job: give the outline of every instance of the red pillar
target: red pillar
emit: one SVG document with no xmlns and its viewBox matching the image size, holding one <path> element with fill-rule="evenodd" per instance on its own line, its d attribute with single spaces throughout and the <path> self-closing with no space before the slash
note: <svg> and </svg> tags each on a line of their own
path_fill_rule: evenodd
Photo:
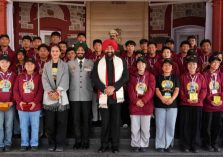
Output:
<svg viewBox="0 0 223 157">
<path fill-rule="evenodd" d="M 6 0 L 0 0 L 0 22 L 1 20 L 0 25 L 0 34 L 6 33 L 6 2 L 7 4 Z"/>
<path fill-rule="evenodd" d="M 213 31 L 212 36 L 213 46 L 213 50 L 222 51 L 223 51 L 223 1 L 221 0 L 213 0 L 213 29 L 212 27 Z"/>
</svg>

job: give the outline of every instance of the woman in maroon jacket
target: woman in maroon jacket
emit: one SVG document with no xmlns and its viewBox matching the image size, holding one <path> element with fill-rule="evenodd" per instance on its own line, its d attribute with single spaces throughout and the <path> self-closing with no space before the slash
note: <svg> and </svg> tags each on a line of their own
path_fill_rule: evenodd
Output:
<svg viewBox="0 0 223 157">
<path fill-rule="evenodd" d="M 41 102 L 42 102 L 43 89 L 42 84 L 41 77 L 38 72 L 34 72 L 35 66 L 35 60 L 32 58 L 28 58 L 25 62 L 25 66 L 26 72 L 19 75 L 16 80 L 13 92 L 14 92 L 14 98 L 17 104 L 17 108 L 19 115 L 20 122 L 21 136 L 21 151 L 26 151 L 30 145 L 32 151 L 36 151 L 38 148 L 38 141 L 39 123 L 40 113 L 42 106 Z M 31 139 L 29 139 L 29 126 L 31 126 Z"/>
<path fill-rule="evenodd" d="M 153 113 L 154 107 L 153 100 L 153 96 L 155 92 L 155 79 L 154 75 L 146 71 L 146 59 L 141 57 L 137 59 L 137 72 L 131 77 L 128 90 L 130 101 L 130 107 L 131 129 L 131 145 L 133 149 L 133 151 L 140 151 L 144 152 L 149 145 L 150 131 L 150 122 L 151 116 Z"/>
<path fill-rule="evenodd" d="M 204 132 L 203 140 L 205 149 L 209 151 L 215 151 L 219 152 L 220 150 L 216 142 L 218 137 L 220 133 L 222 120 L 223 104 L 222 105 L 223 91 L 223 85 L 222 80 L 223 76 L 219 69 L 220 63 L 221 65 L 221 60 L 218 56 L 213 54 L 209 59 L 209 62 L 210 66 L 209 70 L 204 73 L 204 75 L 206 82 L 207 90 L 207 94 L 206 98 L 204 102 L 203 113 L 203 134 Z"/>
<path fill-rule="evenodd" d="M 203 100 L 204 100 L 206 96 L 207 90 L 206 84 L 203 75 L 198 72 L 197 71 L 198 63 L 197 65 L 198 60 L 196 56 L 192 54 L 192 56 L 187 57 L 187 64 L 188 72 L 184 73 L 181 77 L 180 95 L 181 103 L 180 101 L 181 109 L 180 107 L 181 112 L 180 123 L 180 136 L 181 143 L 185 152 L 189 152 L 189 148 L 192 152 L 197 153 L 198 151 L 197 146 L 199 142 L 200 138 L 200 132 L 202 117 Z"/>
</svg>

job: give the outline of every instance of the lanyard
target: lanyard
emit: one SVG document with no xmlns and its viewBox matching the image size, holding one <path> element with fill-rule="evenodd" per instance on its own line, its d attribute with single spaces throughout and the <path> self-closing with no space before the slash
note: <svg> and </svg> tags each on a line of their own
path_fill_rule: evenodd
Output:
<svg viewBox="0 0 223 157">
<path fill-rule="evenodd" d="M 26 79 L 23 81 L 28 82 L 33 81 L 33 75 L 31 75 L 31 77 L 28 81 L 28 75 L 26 73 Z"/>
<path fill-rule="evenodd" d="M 2 80 L 9 80 L 9 78 L 10 78 L 12 73 L 7 73 L 4 77 L 4 73 L 2 72 L 0 72 L 0 76 Z M 6 75 L 6 79 L 5 77 Z M 8 76 L 8 77 L 7 78 L 7 76 Z"/>
<path fill-rule="evenodd" d="M 211 80 L 213 83 L 213 88 L 216 89 L 216 88 L 217 74 L 215 73 L 214 72 L 211 76 Z"/>
<path fill-rule="evenodd" d="M 209 58 L 208 56 L 203 56 L 203 60 L 202 57 L 200 57 L 202 61 L 202 63 L 207 63 Z"/>
<path fill-rule="evenodd" d="M 190 75 L 191 80 L 193 88 L 194 86 L 195 88 L 195 83 L 197 79 L 197 75 L 194 76 Z"/>
<path fill-rule="evenodd" d="M 145 75 L 143 75 L 143 78 L 140 82 L 140 77 L 137 77 L 137 83 L 144 83 L 145 81 Z"/>
<path fill-rule="evenodd" d="M 149 60 L 150 67 L 152 67 L 152 69 L 157 61 L 157 59 L 153 58 L 149 59 L 151 58 L 147 59 Z M 152 62 L 153 59 L 153 64 Z"/>
<path fill-rule="evenodd" d="M 127 66 L 132 66 L 134 62 L 135 59 L 132 57 L 126 57 L 125 59 L 127 63 Z M 129 62 L 129 58 L 131 58 L 131 61 L 129 65 Z"/>
<path fill-rule="evenodd" d="M 183 66 L 184 62 L 184 59 L 185 58 L 181 57 L 179 58 Z"/>
<path fill-rule="evenodd" d="M 40 64 L 38 61 L 39 68 L 42 69 L 43 62 L 45 65 L 46 61 L 44 61 L 40 60 Z"/>
<path fill-rule="evenodd" d="M 171 80 L 171 75 L 166 77 L 164 75 L 164 80 L 172 81 Z M 166 78 L 169 77 L 169 79 Z"/>
</svg>

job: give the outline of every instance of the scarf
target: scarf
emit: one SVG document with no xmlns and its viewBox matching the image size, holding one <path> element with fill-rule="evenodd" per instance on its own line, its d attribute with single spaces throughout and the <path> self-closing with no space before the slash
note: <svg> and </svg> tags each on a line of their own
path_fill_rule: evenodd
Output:
<svg viewBox="0 0 223 157">
<path fill-rule="evenodd" d="M 98 66 L 98 73 L 100 81 L 107 87 L 108 85 L 108 74 L 106 62 L 105 56 L 99 61 Z M 122 77 L 123 69 L 123 63 L 121 58 L 114 56 L 113 58 L 114 74 L 113 78 L 114 82 L 117 82 Z M 105 94 L 99 91 L 98 93 L 99 99 L 99 108 L 108 108 L 107 102 L 108 98 L 109 97 Z M 124 102 L 124 94 L 123 87 L 120 88 L 120 89 L 113 94 L 113 98 L 117 100 L 117 104 L 118 103 Z"/>
</svg>

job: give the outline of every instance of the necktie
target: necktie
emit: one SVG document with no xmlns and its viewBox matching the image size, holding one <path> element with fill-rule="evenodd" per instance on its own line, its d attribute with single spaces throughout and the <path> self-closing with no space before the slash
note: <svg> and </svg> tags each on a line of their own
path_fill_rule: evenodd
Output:
<svg viewBox="0 0 223 157">
<path fill-rule="evenodd" d="M 79 64 L 80 70 L 82 67 L 82 61 L 80 61 Z"/>
</svg>

